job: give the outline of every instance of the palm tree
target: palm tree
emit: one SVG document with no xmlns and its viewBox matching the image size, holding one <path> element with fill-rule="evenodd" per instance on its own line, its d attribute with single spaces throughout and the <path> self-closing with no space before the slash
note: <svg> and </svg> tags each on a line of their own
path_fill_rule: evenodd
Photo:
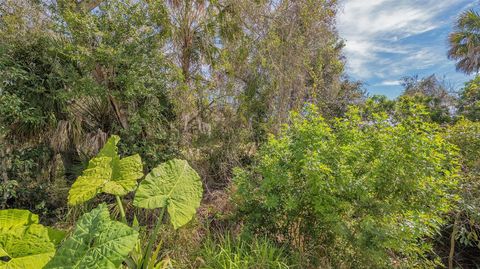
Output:
<svg viewBox="0 0 480 269">
<path fill-rule="evenodd" d="M 457 70 L 461 71 L 467 74 L 478 72 L 480 68 L 480 17 L 479 13 L 473 10 L 468 10 L 461 14 L 456 23 L 454 32 L 451 33 L 449 37 L 450 48 L 448 54 L 449 59 L 455 60 L 457 61 L 456 66 Z"/>
</svg>

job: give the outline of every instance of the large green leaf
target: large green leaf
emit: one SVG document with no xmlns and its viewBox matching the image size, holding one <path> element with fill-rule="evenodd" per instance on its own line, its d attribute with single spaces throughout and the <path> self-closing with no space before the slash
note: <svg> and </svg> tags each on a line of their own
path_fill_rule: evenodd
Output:
<svg viewBox="0 0 480 269">
<path fill-rule="evenodd" d="M 92 269 L 90 268 L 117 269 L 125 259 L 134 246 L 138 237 L 138 232 L 123 223 L 111 220 L 106 204 L 100 204 L 97 208 L 88 213 L 84 214 L 79 220 L 73 233 L 63 244 L 59 249 L 51 261 L 46 265 L 46 269 L 53 268 L 72 269 L 79 268 Z"/>
<path fill-rule="evenodd" d="M 9 229 L 15 226 L 26 226 L 30 224 L 38 224 L 39 220 L 38 215 L 34 214 L 27 210 L 13 209 L 10 209 L 6 210 L 1 210 L 0 213 L 0 229 Z"/>
<path fill-rule="evenodd" d="M 109 139 L 97 155 L 97 156 L 90 161 L 88 166 L 73 184 L 69 192 L 68 201 L 70 205 L 75 205 L 83 203 L 91 199 L 101 192 L 122 196 L 135 189 L 137 185 L 137 180 L 143 176 L 143 170 L 141 158 L 138 154 L 121 159 L 118 155 L 117 150 L 117 144 L 120 139 L 118 136 L 112 135 Z"/>
<path fill-rule="evenodd" d="M 60 242 L 63 237 L 64 233 L 54 229 L 45 227 L 42 225 L 38 224 L 38 216 L 26 210 L 21 210 L 14 209 L 10 210 L 0 210 L 0 269 L 41 268 L 53 257 L 55 250 L 55 246 Z"/>
<path fill-rule="evenodd" d="M 172 223 L 175 229 L 179 228 L 189 222 L 195 214 L 200 204 L 202 196 L 202 184 L 199 176 L 194 169 L 191 168 L 186 161 L 182 160 L 174 159 L 158 166 L 149 173 L 141 183 L 135 195 L 133 204 L 138 207 L 152 209 L 165 207 L 166 205 Z"/>
</svg>

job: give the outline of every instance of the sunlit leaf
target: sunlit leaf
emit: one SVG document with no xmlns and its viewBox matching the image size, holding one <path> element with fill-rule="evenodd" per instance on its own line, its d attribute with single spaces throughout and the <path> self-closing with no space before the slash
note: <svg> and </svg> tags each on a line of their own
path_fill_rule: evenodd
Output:
<svg viewBox="0 0 480 269">
<path fill-rule="evenodd" d="M 194 169 L 191 168 L 186 161 L 182 160 L 174 159 L 158 166 L 151 171 L 141 183 L 136 193 L 134 200 L 134 205 L 138 207 L 152 209 L 166 207 L 170 216 L 170 219 L 175 229 L 179 228 L 189 222 L 195 214 L 198 207 L 199 207 L 202 196 L 202 184 L 199 176 Z"/>
<path fill-rule="evenodd" d="M 55 252 L 55 247 L 63 238 L 64 233 L 51 228 L 47 228 L 42 225 L 38 224 L 38 216 L 26 210 L 21 210 L 14 209 L 10 210 L 0 210 L 0 268 L 5 269 L 42 268 L 53 256 Z"/>
<path fill-rule="evenodd" d="M 52 260 L 47 264 L 45 268 L 63 268 L 67 269 L 80 268 L 89 268 L 117 269 L 126 258 L 128 254 L 134 247 L 138 237 L 138 232 L 123 223 L 111 220 L 106 204 L 102 204 L 80 218 L 72 235 L 63 244 L 58 250 Z"/>
<path fill-rule="evenodd" d="M 143 170 L 141 158 L 138 154 L 121 159 L 118 155 L 117 150 L 117 144 L 120 139 L 118 136 L 112 135 L 94 159 L 90 160 L 88 167 L 84 170 L 82 174 L 75 182 L 69 192 L 68 201 L 70 205 L 75 205 L 83 203 L 91 199 L 101 192 L 122 196 L 135 189 L 137 185 L 137 180 L 143 176 Z"/>
</svg>

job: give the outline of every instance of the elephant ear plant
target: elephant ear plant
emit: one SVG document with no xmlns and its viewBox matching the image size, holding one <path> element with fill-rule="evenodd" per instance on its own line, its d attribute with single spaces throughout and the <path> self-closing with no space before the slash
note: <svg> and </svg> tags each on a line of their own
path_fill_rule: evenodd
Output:
<svg viewBox="0 0 480 269">
<path fill-rule="evenodd" d="M 183 160 L 174 159 L 158 166 L 149 173 L 141 183 L 135 195 L 133 204 L 138 207 L 149 209 L 154 209 L 161 208 L 161 212 L 157 220 L 153 233 L 149 240 L 145 254 L 145 259 L 143 263 L 145 269 L 150 260 L 153 244 L 156 240 L 156 236 L 161 225 L 165 209 L 167 209 L 172 225 L 176 229 L 186 224 L 191 220 L 200 204 L 202 196 L 202 186 L 199 175 Z"/>
<path fill-rule="evenodd" d="M 11 209 L 7 210 L 0 210 L 0 269 L 41 268 L 52 269 L 89 268 L 115 269 L 126 263 L 132 269 L 158 268 L 162 263 L 155 264 L 161 244 L 157 247 L 152 257 L 152 251 L 159 229 L 163 222 L 166 209 L 171 223 L 176 230 L 188 223 L 194 216 L 202 198 L 202 184 L 199 176 L 185 161 L 175 159 L 160 165 L 152 170 L 138 186 L 136 181 L 143 177 L 143 168 L 140 156 L 136 155 L 120 158 L 117 151 L 118 136 L 112 136 L 98 154 L 89 162 L 88 166 L 73 184 L 69 192 L 68 201 L 70 205 L 78 205 L 86 202 L 100 193 L 114 194 L 120 210 L 122 222 L 111 219 L 107 204 L 103 203 L 79 219 L 72 234 L 56 249 L 64 237 L 65 233 L 39 224 L 38 216 L 26 210 Z M 155 227 L 147 242 L 139 242 L 138 223 L 134 218 L 132 227 L 128 225 L 121 198 L 138 187 L 133 203 L 136 207 L 155 210 L 161 209 Z M 127 257 L 136 253 L 141 253 L 139 258 Z M 145 251 L 138 251 L 143 245 L 147 245 Z"/>
<path fill-rule="evenodd" d="M 99 193 L 105 193 L 115 195 L 123 221 L 126 222 L 125 213 L 119 196 L 123 196 L 132 191 L 137 187 L 137 180 L 143 177 L 143 168 L 141 159 L 138 154 L 123 158 L 119 158 L 117 145 L 120 140 L 119 136 L 113 135 L 108 140 L 104 146 L 94 158 L 90 160 L 88 166 L 73 184 L 69 192 L 68 201 L 69 205 L 77 205 L 85 202 L 93 198 Z"/>
<path fill-rule="evenodd" d="M 106 204 L 103 204 L 80 218 L 72 235 L 64 242 L 46 268 L 118 268 L 124 260 L 131 268 L 153 268 L 159 249 L 158 247 L 152 260 L 152 251 L 159 229 L 163 222 L 166 209 L 171 223 L 176 230 L 188 223 L 194 216 L 202 198 L 203 189 L 199 175 L 190 167 L 186 161 L 175 159 L 160 165 L 152 170 L 138 186 L 133 203 L 136 207 L 148 209 L 161 209 L 155 227 L 146 245 L 146 249 L 136 263 L 126 258 L 138 242 L 138 232 L 133 228 L 127 225 L 126 217 L 121 198 L 137 188 L 137 180 L 143 177 L 142 161 L 139 155 L 135 155 L 122 158 L 118 156 L 117 144 L 120 140 L 118 136 L 112 136 L 99 152 L 97 156 L 92 159 L 82 174 L 74 183 L 69 193 L 68 201 L 70 205 L 79 205 L 93 198 L 100 193 L 114 194 L 121 214 L 123 223 L 111 220 Z"/>
<path fill-rule="evenodd" d="M 138 237 L 138 232 L 125 224 L 111 220 L 106 204 L 100 204 L 97 208 L 88 213 L 84 214 L 77 223 L 75 230 L 57 251 L 52 260 L 46 265 L 45 269 L 62 268 L 118 268 L 125 259 L 134 246 Z"/>
</svg>

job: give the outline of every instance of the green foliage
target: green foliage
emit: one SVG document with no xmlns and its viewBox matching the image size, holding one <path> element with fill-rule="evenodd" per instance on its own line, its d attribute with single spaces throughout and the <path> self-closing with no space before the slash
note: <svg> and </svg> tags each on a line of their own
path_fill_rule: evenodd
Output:
<svg viewBox="0 0 480 269">
<path fill-rule="evenodd" d="M 6 177 L 4 176 L 3 186 L 0 188 L 5 188 L 8 193 L 4 192 L 2 203 L 4 207 L 11 206 L 11 207 L 36 209 L 39 205 L 44 204 L 50 205 L 49 196 L 47 191 L 50 186 L 49 182 L 42 176 L 48 173 L 49 168 L 49 157 L 51 153 L 49 149 L 44 145 L 39 145 L 35 147 L 30 147 L 11 150 L 11 147 L 6 140 L 0 151 L 4 152 L 2 158 L 2 168 L 6 173 Z M 42 214 L 42 210 L 39 210 L 34 213 Z"/>
<path fill-rule="evenodd" d="M 75 182 L 69 192 L 69 204 L 74 205 L 80 204 L 85 202 L 96 196 L 97 194 L 102 192 L 114 195 L 123 196 L 134 190 L 137 185 L 137 180 L 143 176 L 143 171 L 141 159 L 139 154 L 127 157 L 121 159 L 118 155 L 117 148 L 117 144 L 121 138 L 115 135 L 110 137 L 104 146 L 97 155 L 97 156 L 90 161 L 88 167 Z"/>
<path fill-rule="evenodd" d="M 46 269 L 57 268 L 91 268 L 116 269 L 120 266 L 134 246 L 138 237 L 138 232 L 124 224 L 110 219 L 110 215 L 106 204 L 100 204 L 97 208 L 82 216 L 76 225 L 75 229 L 72 234 L 61 246 L 57 251 L 52 259 L 45 267 Z"/>
<path fill-rule="evenodd" d="M 32 33 L 28 38 L 20 36 L 14 40 L 0 42 L 0 88 L 3 92 L 0 96 L 0 125 L 9 126 L 9 135 L 21 139 L 32 138 L 37 135 L 36 130 L 51 130 L 55 128 L 59 120 L 65 119 L 67 108 L 67 101 L 70 93 L 66 89 L 69 81 L 79 74 L 75 72 L 75 65 L 66 57 L 54 50 L 62 45 L 51 36 Z"/>
<path fill-rule="evenodd" d="M 8 206 L 24 205 L 30 200 L 29 208 L 39 207 L 52 215 L 66 209 L 66 203 L 51 202 L 43 197 L 45 183 L 57 181 L 56 159 L 59 154 L 64 167 L 58 185 L 67 185 L 78 176 L 83 164 L 92 157 L 109 134 L 118 134 L 122 139 L 118 146 L 121 153 L 128 156 L 137 153 L 142 157 L 147 172 L 163 161 L 181 157 L 187 159 L 211 188 L 222 188 L 228 184 L 232 176 L 232 167 L 248 162 L 259 143 L 264 141 L 268 132 L 277 132 L 280 123 L 286 123 L 289 109 L 300 110 L 304 100 L 314 100 L 329 114 L 342 114 L 348 104 L 362 95 L 357 84 L 343 80 L 342 44 L 335 28 L 334 19 L 338 6 L 336 1 L 284 1 L 280 5 L 259 1 L 154 1 L 138 0 L 80 1 L 61 0 L 55 1 L 5 0 L 0 3 L 0 109 L 0 129 L 9 134 L 5 143 L 15 151 L 46 147 L 42 174 L 33 168 L 27 172 L 37 176 L 32 181 L 22 178 L 19 171 L 10 168 L 8 198 L 2 198 Z M 54 197 L 64 197 L 64 188 L 48 188 Z M 38 160 L 32 157 L 24 162 L 39 164 Z M 14 180 L 20 186 L 12 190 Z M 92 191 L 85 194 L 85 199 L 93 195 Z M 95 10 L 83 8 L 92 4 Z"/>
<path fill-rule="evenodd" d="M 196 209 L 200 206 L 200 202 L 202 197 L 202 185 L 199 175 L 190 167 L 186 161 L 182 160 L 174 159 L 158 166 L 149 173 L 141 183 L 135 195 L 134 204 L 135 206 L 149 209 L 162 208 L 166 207 L 170 216 L 170 220 L 176 230 L 178 228 L 189 222 L 196 212 Z"/>
<path fill-rule="evenodd" d="M 136 187 L 137 179 L 143 176 L 141 158 L 137 155 L 132 156 L 121 159 L 117 152 L 117 143 L 121 139 L 113 134 L 108 140 L 97 156 L 90 160 L 89 165 L 70 190 L 69 203 L 74 204 L 82 203 L 93 197 L 100 192 L 115 194 L 123 223 L 111 221 L 107 207 L 105 203 L 83 216 L 79 221 L 75 230 L 72 235 L 61 247 L 52 261 L 48 264 L 46 268 L 117 268 L 126 259 L 129 252 L 133 250 L 132 257 L 125 261 L 134 268 L 156 268 L 163 265 L 156 262 L 161 247 L 160 243 L 154 251 L 153 246 L 156 241 L 159 229 L 163 222 L 163 214 L 167 208 L 174 229 L 180 228 L 191 220 L 200 204 L 202 193 L 202 184 L 198 175 L 189 165 L 186 161 L 175 159 L 161 165 L 151 171 L 141 183 L 136 193 L 134 201 L 134 206 L 150 209 L 162 208 L 154 230 L 149 239 L 145 250 L 141 249 L 144 241 L 138 240 L 139 221 L 134 217 L 133 228 L 128 227 L 126 216 L 120 196 L 124 196 Z"/>
<path fill-rule="evenodd" d="M 242 238 L 233 239 L 228 235 L 220 237 L 217 241 L 209 237 L 204 244 L 200 253 L 202 264 L 198 267 L 205 269 L 255 269 L 259 268 L 272 269 L 282 269 L 293 268 L 284 249 L 277 247 L 266 239 L 252 239 L 246 240 Z"/>
<path fill-rule="evenodd" d="M 461 175 L 459 182 L 459 194 L 461 198 L 459 201 L 459 207 L 454 213 L 457 217 L 456 224 L 459 231 L 454 236 L 463 246 L 480 246 L 480 135 L 480 122 L 472 122 L 468 120 L 462 119 L 454 125 L 447 128 L 445 136 L 448 141 L 457 146 L 460 150 L 462 168 Z"/>
<path fill-rule="evenodd" d="M 450 48 L 448 52 L 448 57 L 451 59 L 456 61 L 456 69 L 467 74 L 478 72 L 480 66 L 478 62 L 480 41 L 478 33 L 480 29 L 480 16 L 478 12 L 472 9 L 470 9 L 462 13 L 456 21 L 454 31 L 449 36 L 449 40 Z"/>
<path fill-rule="evenodd" d="M 460 94 L 459 103 L 459 111 L 461 115 L 472 121 L 480 121 L 480 76 L 477 76 L 476 78 L 466 83 L 465 87 L 461 90 Z"/>
<path fill-rule="evenodd" d="M 178 150 L 176 131 L 172 124 L 175 118 L 174 108 L 169 91 L 175 91 L 176 76 L 171 63 L 167 58 L 163 50 L 166 40 L 169 35 L 169 22 L 163 1 L 103 1 L 95 12 L 78 12 L 76 4 L 70 1 L 58 1 L 58 26 L 68 36 L 73 36 L 72 42 L 63 47 L 63 52 L 81 63 L 82 71 L 86 74 L 84 79 L 92 80 L 92 85 L 84 90 L 95 102 L 100 102 L 105 109 L 101 110 L 82 99 L 76 97 L 76 111 L 80 112 L 90 126 L 83 127 L 88 133 L 98 128 L 107 133 L 118 133 L 122 139 L 118 147 L 126 154 L 139 153 L 142 157 L 148 170 L 160 162 L 174 157 Z"/>
<path fill-rule="evenodd" d="M 0 210 L 0 268 L 7 269 L 42 268 L 53 256 L 55 252 L 55 246 L 63 239 L 64 233 L 39 224 L 39 217 L 26 210 L 10 209 L 8 210 Z"/>
<path fill-rule="evenodd" d="M 343 43 L 334 24 L 340 1 L 306 0 L 262 1 L 253 0 L 197 1 L 154 1 L 148 0 L 70 1 L 2 0 L 0 8 L 0 208 L 30 208 L 33 212 L 49 216 L 48 223 L 65 216 L 68 187 L 76 179 L 68 195 L 69 205 L 80 205 L 101 193 L 114 194 L 124 225 L 135 214 L 141 214 L 140 220 L 157 221 L 154 230 L 145 232 L 146 240 L 137 240 L 138 256 L 124 260 L 145 268 L 162 266 L 156 258 L 168 256 L 161 243 L 154 249 L 160 226 L 170 221 L 174 229 L 184 226 L 192 219 L 202 200 L 202 180 L 212 194 L 231 183 L 232 167 L 253 163 L 251 169 L 239 170 L 236 178 L 238 189 L 236 200 L 249 228 L 302 251 L 309 262 L 336 267 L 390 267 L 393 263 L 405 267 L 420 267 L 430 252 L 430 238 L 444 222 L 443 214 L 448 211 L 459 216 L 459 231 L 455 238 L 466 246 L 478 243 L 478 128 L 476 124 L 462 120 L 448 129 L 445 138 L 439 137 L 436 123 L 451 124 L 455 103 L 445 84 L 433 76 L 421 79 L 415 77 L 405 78 L 405 95 L 394 102 L 378 96 L 364 101 L 361 83 L 348 80 L 344 74 Z M 212 242 L 208 267 L 276 267 L 269 261 L 284 261 L 269 243 L 243 243 L 238 240 L 223 239 L 216 247 Z M 469 74 L 478 70 L 478 12 L 469 11 L 462 14 L 450 39 L 449 57 L 457 61 L 457 68 Z M 458 111 L 465 117 L 476 122 L 480 117 L 478 77 L 466 85 L 460 95 Z M 452 147 L 445 139 L 460 149 L 462 167 L 459 193 L 455 189 L 457 166 Z M 135 193 L 133 205 L 143 208 L 133 212 L 129 193 L 135 190 L 144 171 L 151 171 Z M 83 216 L 107 223 L 106 208 Z M 319 110 L 305 109 L 306 100 L 315 104 Z M 457 193 L 460 198 L 458 210 L 451 207 Z M 360 104 L 360 110 L 347 110 L 351 103 Z M 74 216 L 84 208 L 77 206 L 69 216 Z M 267 133 L 282 135 L 267 140 Z M 288 117 L 290 111 L 297 112 L 291 122 Z M 90 233 L 93 246 L 99 238 Z M 22 228 L 36 235 L 36 228 Z M 253 158 L 263 143 L 267 145 Z M 18 251 L 9 247 L 7 255 Z M 119 134 L 106 141 L 109 134 Z M 38 222 L 23 227 L 37 227 Z M 116 263 L 126 257 L 116 257 Z"/>
<path fill-rule="evenodd" d="M 434 75 L 430 75 L 430 76 L 419 79 L 418 76 L 404 77 L 402 83 L 405 89 L 402 95 L 401 99 L 407 98 L 416 103 L 424 105 L 427 110 L 432 121 L 440 124 L 452 122 L 452 116 L 450 110 L 455 106 L 455 100 L 453 96 L 449 94 L 449 90 L 445 82 L 445 81 L 440 80 Z"/>
<path fill-rule="evenodd" d="M 422 109 L 403 104 L 403 117 L 394 121 L 383 113 L 373 113 L 370 119 L 362 120 L 357 109 L 352 107 L 345 119 L 337 119 L 327 122 L 319 115 L 314 107 L 310 107 L 301 114 L 293 114 L 290 126 L 285 128 L 279 137 L 271 137 L 260 153 L 251 170 L 237 170 L 236 183 L 238 190 L 235 200 L 245 217 L 247 226 L 255 232 L 268 234 L 272 239 L 287 243 L 303 252 L 314 262 L 324 258 L 333 267 L 377 268 L 388 267 L 397 262 L 405 266 L 432 266 L 426 258 L 432 247 L 427 238 L 433 236 L 444 222 L 443 215 L 451 209 L 455 198 L 451 193 L 455 189 L 458 167 L 455 148 L 441 137 L 435 124 L 421 121 Z"/>
</svg>

